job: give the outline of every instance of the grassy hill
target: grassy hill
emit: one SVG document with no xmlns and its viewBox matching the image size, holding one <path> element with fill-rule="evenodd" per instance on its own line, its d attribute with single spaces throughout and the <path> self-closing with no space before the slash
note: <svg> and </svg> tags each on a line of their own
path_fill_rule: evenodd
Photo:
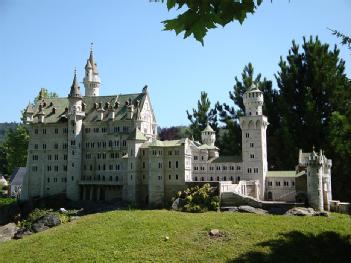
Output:
<svg viewBox="0 0 351 263">
<path fill-rule="evenodd" d="M 200 214 L 181 213 L 163 210 L 145 211 L 136 210 L 134 211 L 116 211 L 86 216 L 78 220 L 17 241 L 11 241 L 0 244 L 0 262 L 351 262 L 351 217 L 346 215 L 333 214 L 329 217 L 310 217 L 264 216 L 249 214 L 212 212 Z M 212 238 L 208 236 L 208 230 L 216 228 L 224 232 L 225 236 L 218 238 Z M 170 237 L 168 241 L 164 240 L 166 236 Z"/>
</svg>

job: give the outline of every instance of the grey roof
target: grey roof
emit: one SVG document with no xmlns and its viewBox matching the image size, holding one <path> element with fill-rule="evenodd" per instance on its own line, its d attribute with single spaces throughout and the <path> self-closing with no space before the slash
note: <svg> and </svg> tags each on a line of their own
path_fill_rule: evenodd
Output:
<svg viewBox="0 0 351 263">
<path fill-rule="evenodd" d="M 215 146 L 211 146 L 206 144 L 202 144 L 202 145 L 198 147 L 200 149 L 211 150 L 215 149 L 213 150 L 218 150 L 219 148 Z"/>
<path fill-rule="evenodd" d="M 297 176 L 296 171 L 268 171 L 267 173 L 267 177 L 295 177 Z"/>
<path fill-rule="evenodd" d="M 13 185 L 22 185 L 24 177 L 27 171 L 26 167 L 16 167 L 10 178 L 10 184 Z"/>
<path fill-rule="evenodd" d="M 252 84 L 248 90 L 246 91 L 249 92 L 262 92 L 258 89 L 257 84 L 256 86 L 253 82 Z"/>
<path fill-rule="evenodd" d="M 70 97 L 74 97 L 81 98 L 80 89 L 79 85 L 78 84 L 76 74 L 76 70 L 74 73 L 74 76 L 70 91 L 69 96 Z"/>
<path fill-rule="evenodd" d="M 175 140 L 168 140 L 162 141 L 158 140 L 154 140 L 150 142 L 147 142 L 142 145 L 142 148 L 153 147 L 171 147 L 180 146 L 185 144 L 186 138 L 181 138 L 183 139 Z"/>
<path fill-rule="evenodd" d="M 147 93 L 137 93 L 133 94 L 126 94 L 106 96 L 83 96 L 82 100 L 85 105 L 85 117 L 84 122 L 92 122 L 97 121 L 96 106 L 100 107 L 100 105 L 105 109 L 103 119 L 107 121 L 109 112 L 108 107 L 109 107 L 115 111 L 115 120 L 120 120 L 126 118 L 127 108 L 126 101 L 129 101 L 135 105 L 137 105 L 137 101 L 139 101 L 139 107 L 143 108 L 142 107 L 146 98 Z M 45 123 L 57 123 L 61 121 L 65 121 L 67 118 L 68 109 L 69 105 L 69 97 L 62 97 L 60 98 L 44 98 L 40 100 L 33 106 L 34 116 L 33 123 L 38 123 L 38 118 L 36 118 L 38 114 L 40 109 L 45 113 Z M 137 114 L 134 114 L 133 118 L 137 119 Z M 118 109 L 114 106 L 118 104 Z M 134 112 L 137 113 L 138 109 Z"/>
<path fill-rule="evenodd" d="M 227 163 L 231 162 L 238 163 L 242 162 L 242 157 L 240 156 L 219 156 L 219 157 L 213 160 L 212 163 Z"/>
<path fill-rule="evenodd" d="M 147 140 L 142 132 L 137 128 L 135 128 L 130 134 L 127 139 L 130 140 L 146 141 L 147 141 Z"/>
<path fill-rule="evenodd" d="M 214 131 L 210 125 L 209 124 L 208 122 L 207 125 L 203 131 L 204 132 L 214 132 Z"/>
</svg>

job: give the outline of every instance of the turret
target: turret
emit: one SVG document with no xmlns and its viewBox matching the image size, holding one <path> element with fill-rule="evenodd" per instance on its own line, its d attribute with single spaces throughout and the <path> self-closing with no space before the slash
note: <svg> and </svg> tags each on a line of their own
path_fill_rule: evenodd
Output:
<svg viewBox="0 0 351 263">
<path fill-rule="evenodd" d="M 263 97 L 263 93 L 258 89 L 256 85 L 252 84 L 250 88 L 244 93 L 243 97 L 243 101 L 245 108 L 245 115 L 247 116 L 251 116 L 262 115 Z"/>
<path fill-rule="evenodd" d="M 33 120 L 34 111 L 33 107 L 31 103 L 29 103 L 26 109 L 25 113 L 26 123 L 30 123 L 34 121 Z"/>
<path fill-rule="evenodd" d="M 78 84 L 75 70 L 74 76 L 69 95 L 68 96 L 69 104 L 68 119 L 69 117 L 68 126 L 68 130 L 70 131 L 68 134 L 68 161 L 67 178 L 66 191 L 67 197 L 72 200 L 77 201 L 79 198 L 79 183 L 81 171 L 81 156 L 82 148 L 81 150 L 82 136 L 82 121 L 85 116 L 85 112 L 83 110 L 83 104 L 82 97 L 80 93 L 80 88 Z"/>
<path fill-rule="evenodd" d="M 204 144 L 206 144 L 210 146 L 214 146 L 216 140 L 216 136 L 215 132 L 207 122 L 207 125 L 205 129 L 201 132 L 201 137 L 203 145 Z"/>
<path fill-rule="evenodd" d="M 91 46 L 90 54 L 85 67 L 85 76 L 83 80 L 84 85 L 85 89 L 85 96 L 99 96 L 99 93 L 101 82 L 98 72 L 97 68 L 97 64 L 95 62 L 93 54 L 93 50 Z"/>
</svg>

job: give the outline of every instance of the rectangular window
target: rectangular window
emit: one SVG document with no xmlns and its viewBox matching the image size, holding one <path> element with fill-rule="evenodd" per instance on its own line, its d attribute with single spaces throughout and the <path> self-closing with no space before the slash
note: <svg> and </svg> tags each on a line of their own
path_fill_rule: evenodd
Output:
<svg viewBox="0 0 351 263">
<path fill-rule="evenodd" d="M 254 159 L 254 154 L 250 154 L 250 158 L 253 159 Z"/>
<path fill-rule="evenodd" d="M 254 143 L 250 143 L 250 148 L 253 148 L 254 147 Z"/>
<path fill-rule="evenodd" d="M 246 138 L 249 138 L 249 133 L 247 133 L 245 134 Z"/>
<path fill-rule="evenodd" d="M 54 133 L 57 134 L 58 134 L 58 128 L 55 128 Z"/>
</svg>

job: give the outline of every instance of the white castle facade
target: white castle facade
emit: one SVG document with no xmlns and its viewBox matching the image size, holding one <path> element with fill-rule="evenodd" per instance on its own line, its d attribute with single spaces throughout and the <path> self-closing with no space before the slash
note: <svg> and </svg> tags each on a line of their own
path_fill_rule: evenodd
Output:
<svg viewBox="0 0 351 263">
<path fill-rule="evenodd" d="M 202 143 L 185 138 L 180 140 L 166 141 L 157 140 L 157 124 L 147 87 L 144 87 L 141 93 L 105 96 L 100 96 L 100 79 L 92 50 L 85 66 L 85 75 L 84 80 L 85 96 L 82 95 L 75 74 L 68 98 L 45 98 L 41 95 L 36 105 L 29 104 L 26 111 L 26 122 L 29 130 L 30 140 L 28 148 L 27 171 L 22 188 L 21 199 L 26 200 L 36 197 L 43 197 L 63 193 L 71 200 L 122 200 L 141 205 L 161 206 L 168 203 L 178 190 L 183 190 L 190 182 L 219 182 L 222 191 L 230 191 L 264 200 L 283 201 L 294 202 L 299 194 L 305 194 L 312 206 L 321 210 L 328 209 L 331 198 L 331 162 L 321 153 L 300 153 L 296 171 L 268 171 L 266 133 L 268 122 L 267 117 L 262 114 L 263 93 L 253 85 L 244 95 L 245 115 L 239 119 L 242 132 L 242 157 L 226 156 L 219 156 L 219 149 L 215 146 L 216 134 L 208 124 L 202 135 Z M 299 180 L 303 186 L 299 189 Z"/>
</svg>

